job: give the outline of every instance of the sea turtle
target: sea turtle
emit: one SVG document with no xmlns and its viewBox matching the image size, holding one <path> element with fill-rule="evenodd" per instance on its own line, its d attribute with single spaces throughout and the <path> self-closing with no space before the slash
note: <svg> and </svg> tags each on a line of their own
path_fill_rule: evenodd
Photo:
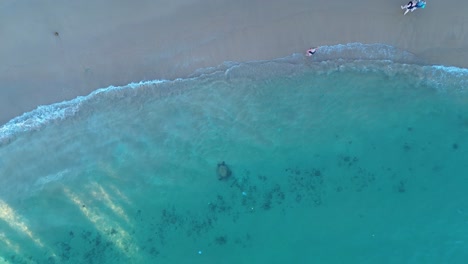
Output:
<svg viewBox="0 0 468 264">
<path fill-rule="evenodd" d="M 218 163 L 217 168 L 217 175 L 219 180 L 226 180 L 230 177 L 232 173 L 230 169 L 224 161 L 220 163 Z"/>
</svg>

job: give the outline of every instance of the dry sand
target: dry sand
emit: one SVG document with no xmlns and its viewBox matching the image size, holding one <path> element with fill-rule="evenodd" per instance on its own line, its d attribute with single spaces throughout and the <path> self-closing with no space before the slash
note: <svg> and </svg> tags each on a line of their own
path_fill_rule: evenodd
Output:
<svg viewBox="0 0 468 264">
<path fill-rule="evenodd" d="M 135 81 L 157 79 L 170 79 L 186 76 L 198 68 L 217 65 L 228 60 L 239 61 L 273 59 L 304 51 L 311 46 L 356 42 L 367 43 L 383 43 L 407 50 L 421 57 L 429 63 L 468 67 L 468 3 L 462 0 L 442 1 L 427 0 L 427 8 L 404 15 L 399 5 L 406 4 L 406 0 L 341 0 L 329 1 L 307 0 L 139 0 L 82 0 L 78 1 L 24 0 L 24 1 L 0 1 L 0 124 L 40 105 L 71 99 L 79 95 L 85 95 L 98 88 L 113 85 L 122 85 Z"/>
</svg>

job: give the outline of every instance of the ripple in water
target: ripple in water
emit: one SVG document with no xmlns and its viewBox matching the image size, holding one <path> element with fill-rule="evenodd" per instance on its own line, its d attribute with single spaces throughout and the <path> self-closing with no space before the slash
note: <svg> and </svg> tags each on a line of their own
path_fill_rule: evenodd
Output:
<svg viewBox="0 0 468 264">
<path fill-rule="evenodd" d="M 456 263 L 468 257 L 466 241 L 468 206 L 464 187 L 467 183 L 468 132 L 467 73 L 464 69 L 439 66 L 426 66 L 411 54 L 383 45 L 348 44 L 323 48 L 311 59 L 298 54 L 271 61 L 240 63 L 229 62 L 215 68 L 201 70 L 190 78 L 171 81 L 153 81 L 103 89 L 71 101 L 41 107 L 11 121 L 0 129 L 0 231 L 0 262 L 13 263 L 340 263 L 346 262 L 369 263 L 383 262 L 402 263 Z M 228 165 L 230 176 L 219 181 L 218 163 Z"/>
</svg>

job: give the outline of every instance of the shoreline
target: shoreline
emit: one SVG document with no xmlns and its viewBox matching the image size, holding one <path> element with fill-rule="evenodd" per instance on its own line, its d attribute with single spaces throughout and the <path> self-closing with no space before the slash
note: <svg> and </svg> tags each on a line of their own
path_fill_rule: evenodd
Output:
<svg viewBox="0 0 468 264">
<path fill-rule="evenodd" d="M 317 56 L 312 61 L 303 54 L 297 53 L 284 57 L 271 60 L 260 60 L 244 62 L 226 62 L 217 66 L 200 69 L 188 77 L 172 79 L 139 81 L 120 86 L 111 86 L 97 89 L 86 95 L 46 105 L 42 105 L 31 111 L 22 114 L 0 125 L 0 146 L 4 146 L 14 141 L 18 136 L 42 129 L 50 124 L 61 122 L 79 115 L 92 113 L 97 110 L 96 106 L 100 105 L 101 100 L 118 100 L 129 97 L 146 97 L 155 99 L 182 93 L 189 87 L 185 83 L 189 84 L 193 81 L 203 81 L 207 79 L 224 80 L 249 78 L 254 80 L 279 76 L 312 72 L 319 74 L 327 74 L 344 71 L 373 72 L 380 72 L 390 77 L 402 74 L 407 75 L 411 73 L 418 82 L 437 89 L 441 87 L 444 92 L 457 92 L 468 84 L 468 69 L 449 66 L 424 64 L 411 54 L 383 44 L 368 45 L 356 43 L 346 45 L 322 46 L 324 53 Z M 348 55 L 345 56 L 335 56 L 340 53 Z M 389 56 L 400 60 L 390 60 Z M 367 57 L 361 55 L 366 53 Z M 375 53 L 367 52 L 371 50 Z M 104 106 L 109 104 L 104 102 Z"/>
<path fill-rule="evenodd" d="M 384 43 L 412 53 L 430 64 L 468 68 L 468 20 L 463 11 L 467 3 L 457 0 L 447 7 L 442 2 L 429 2 L 427 7 L 404 16 L 398 2 L 359 0 L 352 3 L 344 1 L 325 3 L 318 1 L 293 0 L 286 3 L 279 0 L 272 0 L 267 7 L 259 0 L 248 3 L 210 0 L 201 3 L 195 0 L 157 1 L 144 0 L 131 4 L 119 0 L 115 3 L 104 0 L 94 2 L 86 0 L 80 3 L 68 4 L 46 0 L 40 5 L 34 2 L 0 3 L 0 23 L 5 26 L 0 35 L 5 41 L 0 48 L 2 60 L 0 67 L 0 124 L 4 124 L 13 118 L 35 109 L 40 105 L 48 105 L 86 95 L 101 87 L 121 86 L 142 80 L 171 79 L 188 77 L 197 70 L 216 66 L 228 61 L 270 60 L 290 54 L 303 52 L 311 46 L 330 46 L 342 43 Z"/>
</svg>

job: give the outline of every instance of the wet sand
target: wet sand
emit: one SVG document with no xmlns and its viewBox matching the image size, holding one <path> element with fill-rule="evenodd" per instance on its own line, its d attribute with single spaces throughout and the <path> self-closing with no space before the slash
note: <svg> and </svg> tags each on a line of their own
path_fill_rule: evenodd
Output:
<svg viewBox="0 0 468 264">
<path fill-rule="evenodd" d="M 461 0 L 454 0 L 448 5 L 440 1 L 428 1 L 427 8 L 404 15 L 400 7 L 405 1 L 364 0 L 348 1 L 273 0 L 269 1 L 251 0 L 232 1 L 222 0 L 149 0 L 131 1 L 85 0 L 72 3 L 63 3 L 50 0 L 36 1 L 30 1 L 0 2 L 0 124 L 44 104 L 49 104 L 88 94 L 95 89 L 112 85 L 121 85 L 142 80 L 169 79 L 187 76 L 198 68 L 220 65 L 223 61 L 240 61 L 272 59 L 304 51 L 312 46 L 343 44 L 352 42 L 371 43 L 384 43 L 412 52 L 430 64 L 440 64 L 468 68 L 468 19 L 466 12 L 468 3 Z"/>
</svg>

